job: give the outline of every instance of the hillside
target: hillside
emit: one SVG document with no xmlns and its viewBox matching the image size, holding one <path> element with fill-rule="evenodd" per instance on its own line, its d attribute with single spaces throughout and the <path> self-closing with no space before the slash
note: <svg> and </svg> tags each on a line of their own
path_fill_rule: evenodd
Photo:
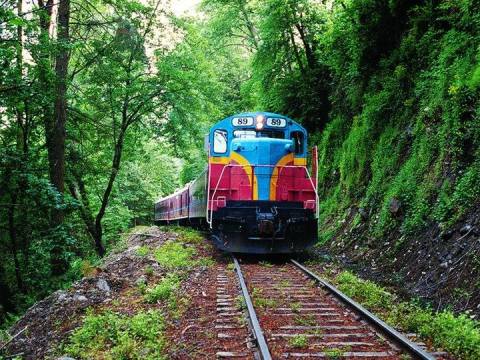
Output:
<svg viewBox="0 0 480 360">
<path fill-rule="evenodd" d="M 478 317 L 480 267 L 478 214 L 480 203 L 480 5 L 475 1 L 405 1 L 357 0 L 319 3 L 311 1 L 224 2 L 212 0 L 204 2 L 204 9 L 212 18 L 206 29 L 214 35 L 214 43 L 222 46 L 239 37 L 252 54 L 248 56 L 247 79 L 239 85 L 239 98 L 254 108 L 272 110 L 299 120 L 310 132 L 310 144 L 319 146 L 320 243 L 323 249 L 343 257 L 346 263 L 372 277 L 433 303 L 435 307 L 474 311 Z M 245 21 L 238 26 L 234 14 Z"/>
<path fill-rule="evenodd" d="M 353 5 L 339 14 L 332 27 L 333 37 L 331 51 L 327 57 L 334 59 L 330 120 L 317 138 L 320 149 L 320 191 L 322 202 L 322 219 L 321 236 L 325 245 L 335 253 L 344 254 L 375 278 L 381 278 L 417 296 L 434 301 L 435 306 L 466 310 L 480 314 L 479 214 L 480 204 L 480 103 L 479 63 L 480 23 L 478 3 L 466 1 L 425 5 L 396 1 L 382 8 L 372 5 Z M 390 34 L 388 43 L 382 34 Z"/>
</svg>

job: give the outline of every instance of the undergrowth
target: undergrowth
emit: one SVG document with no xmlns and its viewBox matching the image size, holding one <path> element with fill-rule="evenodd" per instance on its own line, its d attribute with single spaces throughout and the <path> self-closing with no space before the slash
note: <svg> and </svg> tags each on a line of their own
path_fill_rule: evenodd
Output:
<svg viewBox="0 0 480 360">
<path fill-rule="evenodd" d="M 176 274 L 169 274 L 164 278 L 162 279 L 160 283 L 150 288 L 146 289 L 144 299 L 147 303 L 155 303 L 159 301 L 172 300 L 175 294 L 175 291 L 179 288 L 180 282 L 180 277 Z"/>
<path fill-rule="evenodd" d="M 64 347 L 64 351 L 69 355 L 79 359 L 165 359 L 163 352 L 165 345 L 164 331 L 165 327 L 164 317 L 161 312 L 157 310 L 141 311 L 132 316 L 125 315 L 107 311 L 99 314 L 95 314 L 89 310 L 83 324 L 79 329 L 75 330 Z"/>
<path fill-rule="evenodd" d="M 480 359 L 480 322 L 469 318 L 466 314 L 456 315 L 449 311 L 436 312 L 429 308 L 425 308 L 414 302 L 406 302 L 402 301 L 382 287 L 370 281 L 361 279 L 350 272 L 344 271 L 332 279 L 338 286 L 340 290 L 360 303 L 370 310 L 381 315 L 386 322 L 407 332 L 414 332 L 431 341 L 434 346 L 445 350 L 461 359 L 468 360 Z"/>
<path fill-rule="evenodd" d="M 166 268 L 171 270 L 180 269 L 184 269 L 189 268 L 192 264 L 192 258 L 195 254 L 195 249 L 189 247 L 185 247 L 182 243 L 173 241 L 167 241 L 159 248 L 155 250 L 154 254 L 157 261 L 160 265 Z"/>
</svg>

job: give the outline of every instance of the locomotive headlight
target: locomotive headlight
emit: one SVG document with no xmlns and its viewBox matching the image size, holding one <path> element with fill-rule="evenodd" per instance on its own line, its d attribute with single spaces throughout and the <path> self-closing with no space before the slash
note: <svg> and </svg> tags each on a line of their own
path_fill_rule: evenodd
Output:
<svg viewBox="0 0 480 360">
<path fill-rule="evenodd" d="M 256 120 L 256 129 L 258 130 L 262 130 L 264 126 L 265 119 L 263 115 L 259 114 L 261 115 L 257 115 Z"/>
</svg>

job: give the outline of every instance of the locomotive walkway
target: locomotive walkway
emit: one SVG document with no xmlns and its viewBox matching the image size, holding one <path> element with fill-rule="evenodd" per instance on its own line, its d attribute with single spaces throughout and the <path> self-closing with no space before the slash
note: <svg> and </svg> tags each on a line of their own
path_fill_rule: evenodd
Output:
<svg viewBox="0 0 480 360">
<path fill-rule="evenodd" d="M 217 336 L 231 345 L 223 347 L 230 350 L 217 352 L 217 358 L 272 359 L 288 358 L 293 359 L 315 359 L 319 358 L 334 359 L 426 359 L 442 359 L 442 354 L 429 354 L 424 349 L 424 344 L 415 344 L 380 320 L 305 267 L 293 260 L 289 263 L 279 264 L 258 263 L 241 265 L 234 257 L 236 280 L 232 272 L 220 273 L 217 278 L 217 293 L 218 315 Z M 251 337 L 245 336 L 245 324 L 239 325 L 239 317 L 247 316 Z M 243 299 L 239 297 L 239 286 Z"/>
</svg>

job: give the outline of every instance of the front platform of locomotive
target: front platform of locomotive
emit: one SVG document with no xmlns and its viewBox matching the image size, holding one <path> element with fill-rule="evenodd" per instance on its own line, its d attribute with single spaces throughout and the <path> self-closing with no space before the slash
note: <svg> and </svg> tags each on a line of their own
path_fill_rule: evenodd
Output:
<svg viewBox="0 0 480 360">
<path fill-rule="evenodd" d="M 208 203 L 206 217 L 212 231 L 212 236 L 217 247 L 223 250 L 231 252 L 259 254 L 291 253 L 300 252 L 313 245 L 317 240 L 318 197 L 316 187 L 316 151 L 313 151 L 312 168 L 307 169 L 307 131 L 293 120 L 278 114 L 259 112 L 238 114 L 225 119 L 211 128 L 207 143 L 209 154 L 207 193 Z"/>
</svg>

